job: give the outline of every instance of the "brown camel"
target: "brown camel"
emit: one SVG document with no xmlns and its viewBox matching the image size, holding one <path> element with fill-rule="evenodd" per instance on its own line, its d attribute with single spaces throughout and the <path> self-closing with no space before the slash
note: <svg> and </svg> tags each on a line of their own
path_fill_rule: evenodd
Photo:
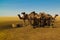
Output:
<svg viewBox="0 0 60 40">
<path fill-rule="evenodd" d="M 24 15 L 21 17 L 19 13 L 18 15 L 19 19 L 23 19 L 24 23 L 26 22 L 24 21 L 28 19 L 28 14 L 27 14 L 24 12 L 20 13 Z"/>
<path fill-rule="evenodd" d="M 56 13 L 54 17 L 52 17 L 51 25 L 54 26 L 55 21 L 57 16 L 60 16 L 57 14 Z"/>
<path fill-rule="evenodd" d="M 35 11 L 31 12 L 30 14 L 26 14 L 25 12 L 20 13 L 24 15 L 21 17 L 19 13 L 18 16 L 18 17 L 24 21 L 25 24 L 25 20 L 27 20 L 31 23 L 29 24 L 33 24 L 34 17 L 35 13 Z"/>
<path fill-rule="evenodd" d="M 39 17 L 39 23 L 40 27 L 45 27 L 45 20 L 46 22 L 45 17 L 45 13 L 44 12 L 40 12 L 39 15 L 40 19 Z"/>
<path fill-rule="evenodd" d="M 52 25 L 53 27 L 53 24 L 55 20 L 55 19 L 58 15 L 57 13 L 53 18 L 52 15 L 48 14 L 47 14 L 44 12 L 40 12 L 39 14 L 35 13 L 35 11 L 31 12 L 30 14 L 26 14 L 25 12 L 20 13 L 24 15 L 21 17 L 19 13 L 18 16 L 18 17 L 24 21 L 25 23 L 25 19 L 26 21 L 27 19 L 32 26 L 36 26 L 40 25 L 40 27 L 45 27 L 47 24 L 47 26 L 51 26 Z"/>
<path fill-rule="evenodd" d="M 48 26 L 52 26 L 53 28 L 55 19 L 58 15 L 57 14 L 53 17 L 52 15 L 48 14 L 45 15 L 46 21 L 46 25 Z"/>
</svg>

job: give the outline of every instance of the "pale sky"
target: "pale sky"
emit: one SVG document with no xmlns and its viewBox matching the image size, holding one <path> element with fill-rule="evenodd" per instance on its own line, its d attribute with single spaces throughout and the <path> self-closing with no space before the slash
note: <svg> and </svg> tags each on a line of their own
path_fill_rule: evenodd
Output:
<svg viewBox="0 0 60 40">
<path fill-rule="evenodd" d="M 44 11 L 50 14 L 54 15 L 55 14 L 59 14 L 60 16 L 59 12 L 60 14 L 60 0 L 0 0 L 0 16 L 15 16 L 20 13 L 23 12 L 30 13 L 32 11 L 36 11 L 38 13 Z"/>
</svg>

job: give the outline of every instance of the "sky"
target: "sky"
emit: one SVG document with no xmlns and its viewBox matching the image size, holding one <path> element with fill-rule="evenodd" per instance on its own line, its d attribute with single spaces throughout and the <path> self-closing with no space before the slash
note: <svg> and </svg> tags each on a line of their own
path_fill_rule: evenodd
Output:
<svg viewBox="0 0 60 40">
<path fill-rule="evenodd" d="M 38 12 L 36 13 L 42 12 L 46 12 L 46 13 L 54 15 L 55 14 L 59 14 L 60 16 L 60 0 L 0 0 L 0 16 L 17 16 L 17 14 L 21 14 L 21 12 L 24 12 L 29 13 L 33 11 Z"/>
</svg>

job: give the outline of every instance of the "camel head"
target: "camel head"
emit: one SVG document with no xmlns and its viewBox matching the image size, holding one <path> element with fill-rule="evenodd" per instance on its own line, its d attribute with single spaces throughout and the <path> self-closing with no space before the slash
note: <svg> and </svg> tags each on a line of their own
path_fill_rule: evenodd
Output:
<svg viewBox="0 0 60 40">
<path fill-rule="evenodd" d="M 20 13 L 24 15 L 25 15 L 25 12 Z"/>
<path fill-rule="evenodd" d="M 55 19 L 58 15 L 59 14 L 55 14 L 55 18 L 54 16 Z"/>
<path fill-rule="evenodd" d="M 20 14 L 18 14 L 19 20 L 21 18 Z"/>
<path fill-rule="evenodd" d="M 38 14 L 42 16 L 41 17 L 45 16 L 45 12 L 41 12 Z"/>
<path fill-rule="evenodd" d="M 36 14 L 35 11 L 32 11 L 31 14 L 35 15 Z"/>
<path fill-rule="evenodd" d="M 21 14 L 18 14 L 19 19 L 23 19 L 24 18 L 19 15 Z"/>
</svg>

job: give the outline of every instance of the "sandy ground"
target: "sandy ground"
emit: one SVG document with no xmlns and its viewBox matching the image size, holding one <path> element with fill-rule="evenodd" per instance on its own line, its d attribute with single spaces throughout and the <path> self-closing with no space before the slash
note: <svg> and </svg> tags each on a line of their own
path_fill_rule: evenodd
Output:
<svg viewBox="0 0 60 40">
<path fill-rule="evenodd" d="M 59 20 L 60 17 L 57 17 L 55 23 L 55 27 L 57 28 L 39 28 L 33 29 L 32 26 L 29 25 L 27 26 L 16 28 L 8 28 L 10 27 L 12 23 L 19 23 L 17 22 L 22 23 L 24 21 L 19 20 L 18 17 L 2 17 L 4 18 L 0 17 L 0 21 L 1 19 L 0 24 L 0 40 L 60 40 L 60 18 Z"/>
</svg>

